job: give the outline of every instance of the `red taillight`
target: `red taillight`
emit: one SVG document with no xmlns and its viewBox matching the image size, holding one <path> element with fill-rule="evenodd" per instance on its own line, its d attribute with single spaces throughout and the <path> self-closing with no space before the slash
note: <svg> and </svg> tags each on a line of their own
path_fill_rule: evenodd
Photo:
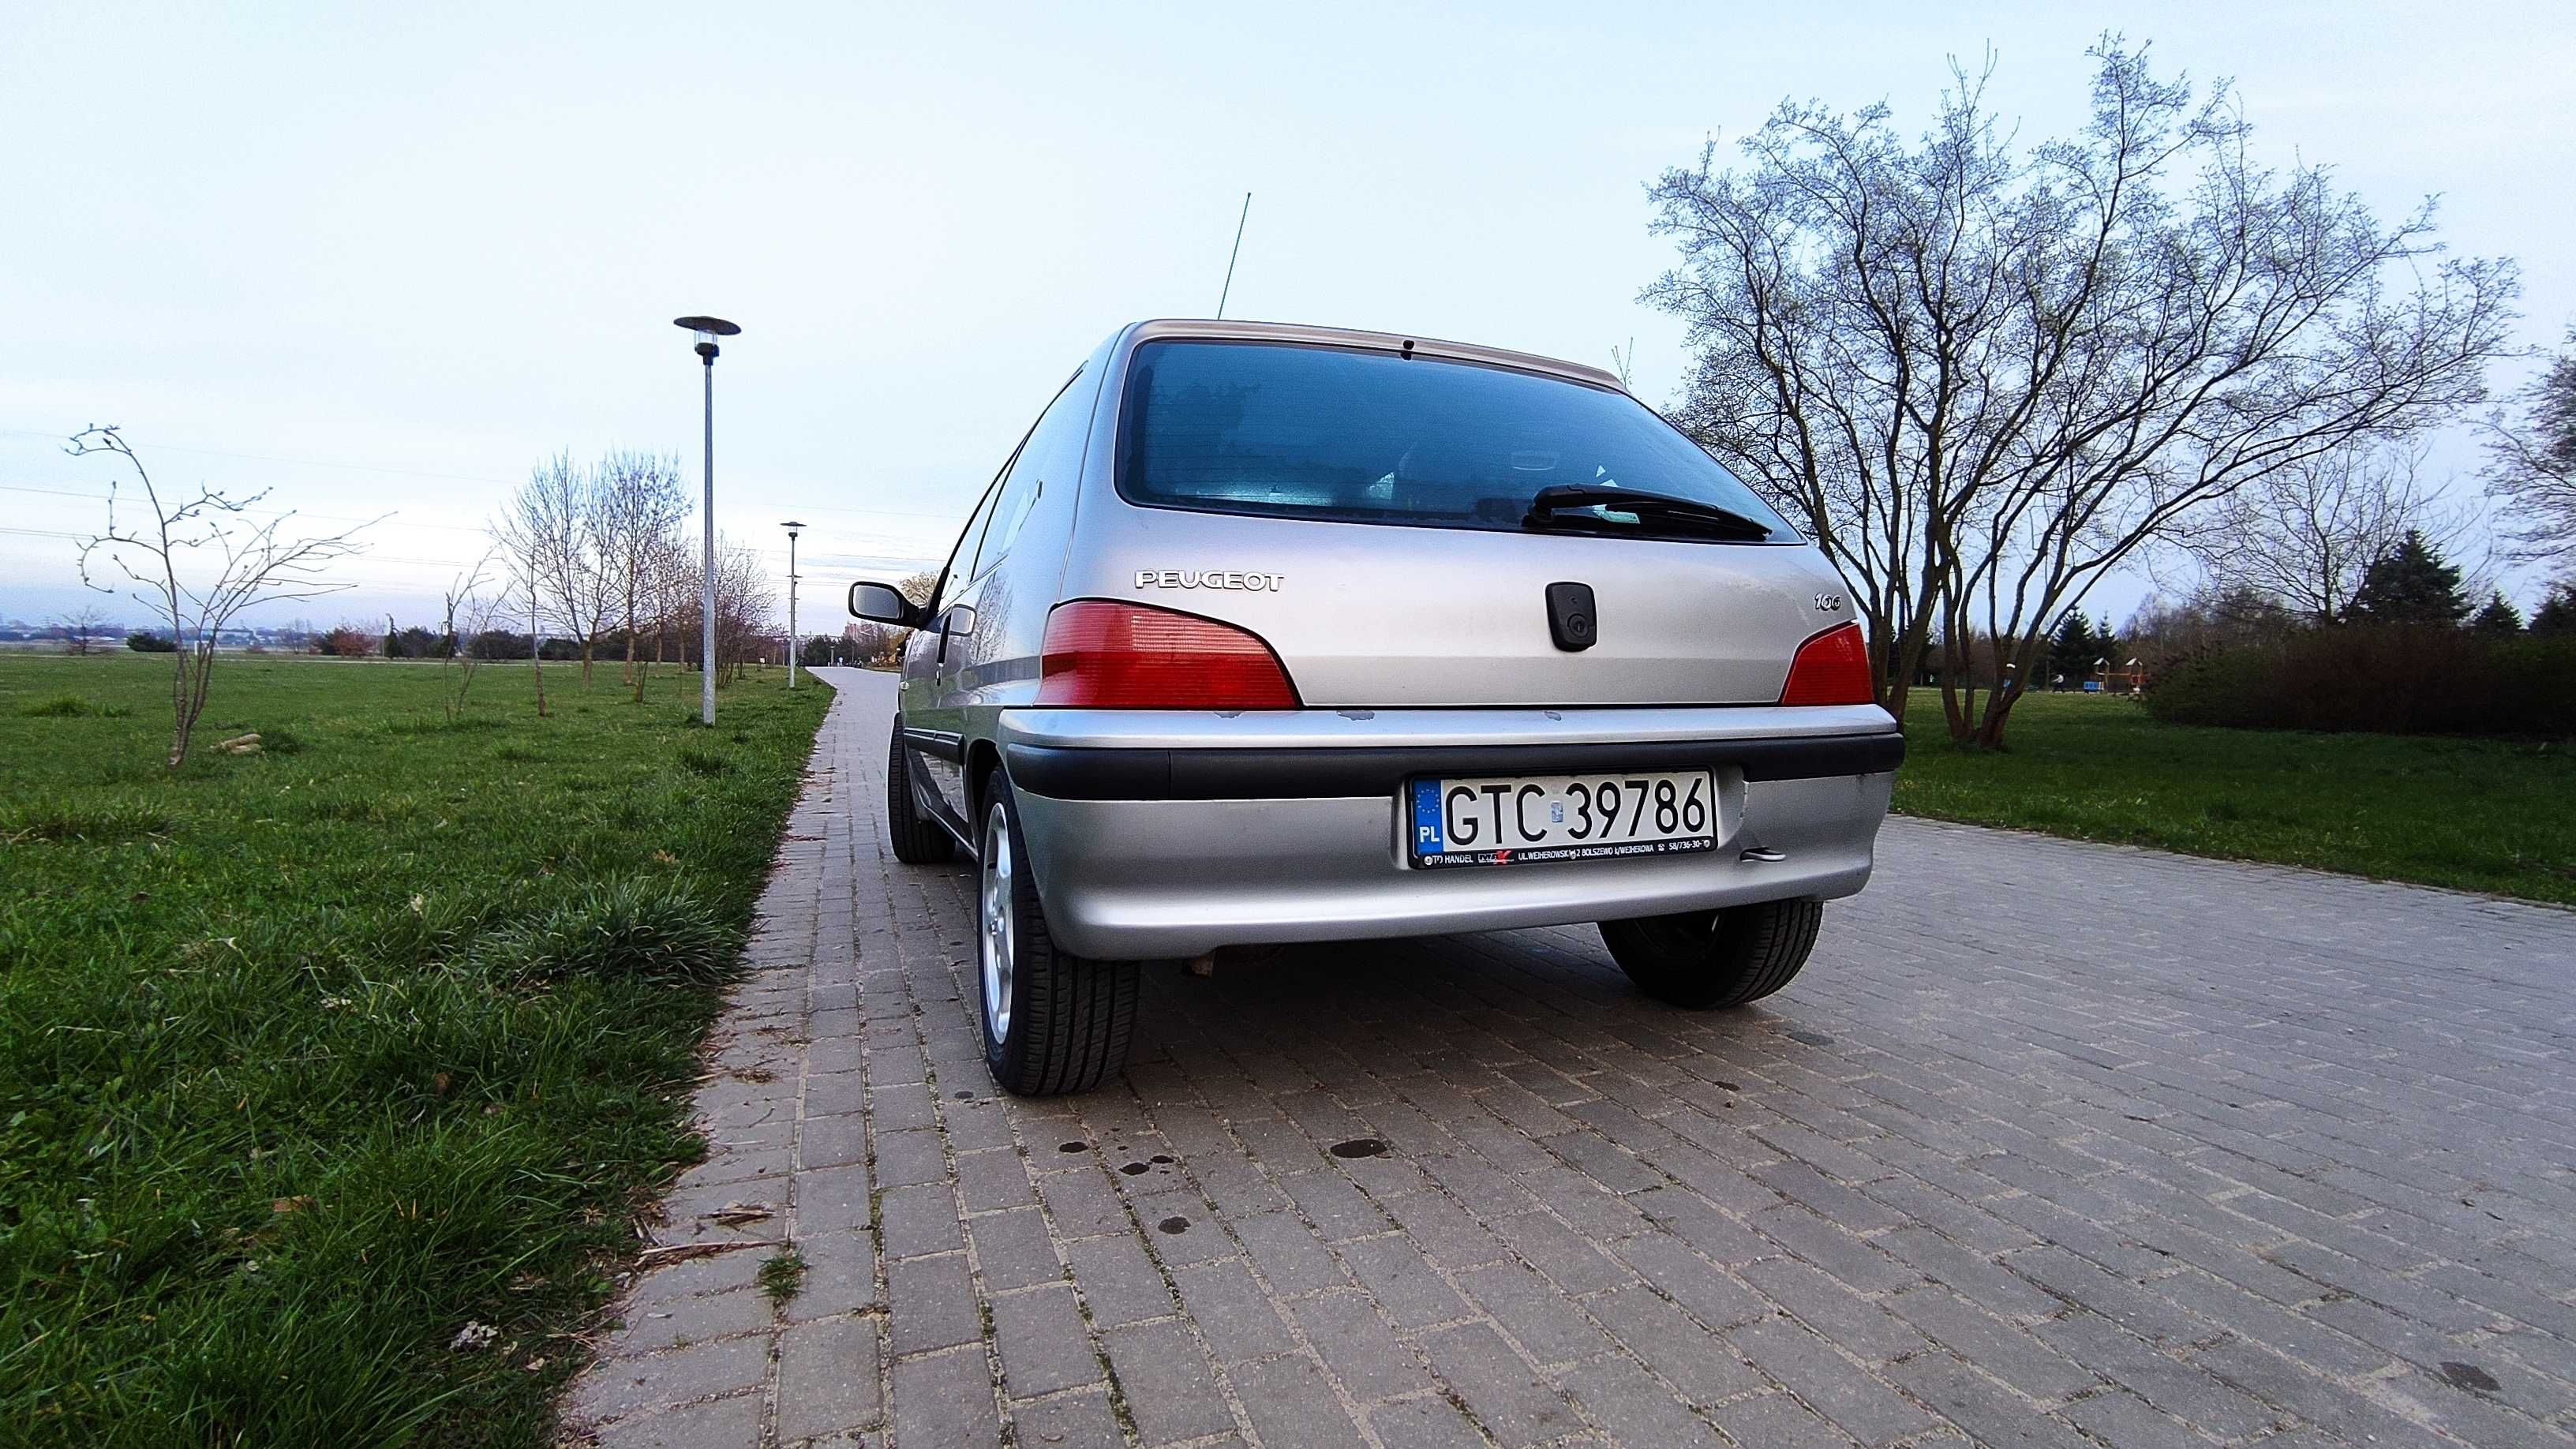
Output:
<svg viewBox="0 0 2576 1449">
<path fill-rule="evenodd" d="M 1846 623 L 1810 638 L 1797 651 L 1780 698 L 1780 704 L 1801 706 L 1867 704 L 1875 702 L 1875 684 L 1865 637 L 1857 623 Z"/>
<path fill-rule="evenodd" d="M 1079 600 L 1059 605 L 1049 616 L 1044 639 L 1039 704 L 1084 707 L 1187 709 L 1294 709 L 1301 702 L 1281 663 L 1262 638 L 1237 627 L 1170 610 L 1098 600 Z"/>
</svg>

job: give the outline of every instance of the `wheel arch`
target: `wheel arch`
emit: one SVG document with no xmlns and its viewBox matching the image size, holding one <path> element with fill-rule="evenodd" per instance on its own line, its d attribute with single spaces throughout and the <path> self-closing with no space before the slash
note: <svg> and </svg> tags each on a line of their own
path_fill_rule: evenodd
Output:
<svg viewBox="0 0 2576 1449">
<path fill-rule="evenodd" d="M 969 742 L 963 763 L 964 791 L 967 800 L 969 833 L 980 836 L 981 821 L 988 804 L 985 794 L 985 784 L 992 773 L 1000 768 L 1001 758 L 998 748 L 992 741 L 978 738 Z"/>
</svg>

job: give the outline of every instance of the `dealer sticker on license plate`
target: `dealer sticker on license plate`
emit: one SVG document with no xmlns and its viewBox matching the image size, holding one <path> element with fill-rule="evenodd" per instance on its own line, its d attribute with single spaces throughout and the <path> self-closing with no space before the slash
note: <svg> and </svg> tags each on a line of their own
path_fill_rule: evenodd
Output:
<svg viewBox="0 0 2576 1449">
<path fill-rule="evenodd" d="M 1704 770 L 1464 779 L 1418 779 L 1410 782 L 1411 856 L 1417 867 L 1498 865 L 1706 851 L 1715 845 L 1717 799 L 1712 773 Z"/>
</svg>

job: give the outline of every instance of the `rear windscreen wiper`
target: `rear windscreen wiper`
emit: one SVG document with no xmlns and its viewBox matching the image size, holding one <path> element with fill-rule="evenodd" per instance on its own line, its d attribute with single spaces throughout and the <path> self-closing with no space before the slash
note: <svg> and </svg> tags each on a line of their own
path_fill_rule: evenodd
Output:
<svg viewBox="0 0 2576 1449">
<path fill-rule="evenodd" d="M 1541 488 L 1533 498 L 1521 524 L 1532 530 L 1573 527 L 1634 532 L 1625 525 L 1608 524 L 1596 517 L 1567 516 L 1571 511 L 1599 507 L 1635 515 L 1646 529 L 1744 541 L 1768 541 L 1773 530 L 1755 518 L 1704 501 L 1600 485 L 1574 484 Z"/>
</svg>

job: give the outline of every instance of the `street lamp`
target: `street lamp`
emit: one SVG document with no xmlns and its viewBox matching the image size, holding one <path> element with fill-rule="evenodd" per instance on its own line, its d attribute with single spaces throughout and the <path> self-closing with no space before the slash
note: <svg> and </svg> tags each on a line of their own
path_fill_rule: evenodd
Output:
<svg viewBox="0 0 2576 1449">
<path fill-rule="evenodd" d="M 796 546 L 799 532 L 805 525 L 800 521 L 791 520 L 783 523 L 790 539 L 790 584 L 788 654 L 788 687 L 792 690 L 796 683 L 797 659 L 800 642 L 796 620 L 797 589 Z"/>
<path fill-rule="evenodd" d="M 740 334 L 739 325 L 713 316 L 686 316 L 675 319 L 675 324 L 696 334 L 695 351 L 702 360 L 704 371 L 703 553 L 702 628 L 702 724 L 712 728 L 715 718 L 716 588 L 715 537 L 713 506 L 712 368 L 720 350 L 716 339 Z"/>
</svg>

